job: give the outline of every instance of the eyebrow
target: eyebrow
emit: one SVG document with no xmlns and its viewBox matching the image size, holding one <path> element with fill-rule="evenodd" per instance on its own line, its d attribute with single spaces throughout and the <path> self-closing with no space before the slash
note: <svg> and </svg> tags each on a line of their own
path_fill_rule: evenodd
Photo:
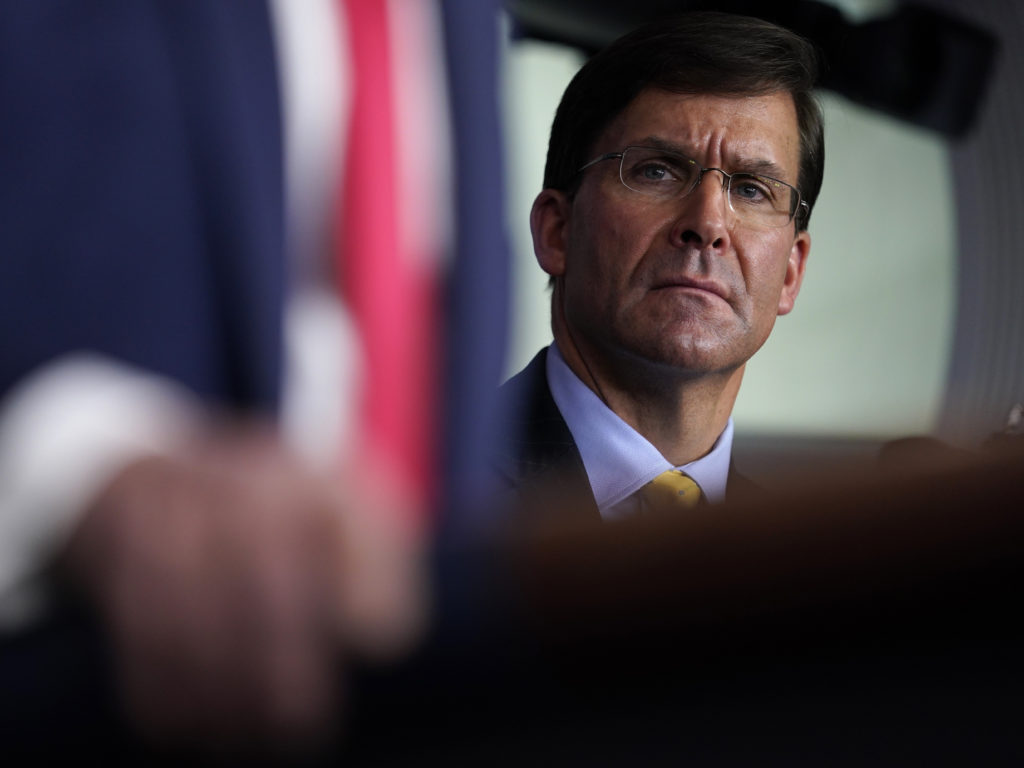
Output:
<svg viewBox="0 0 1024 768">
<path fill-rule="evenodd" d="M 770 160 L 762 158 L 745 158 L 741 156 L 736 158 L 736 162 L 730 163 L 730 173 L 745 173 L 770 177 L 779 181 L 785 181 L 785 171 L 776 163 Z M 691 158 L 691 152 L 686 148 L 674 142 L 652 135 L 641 140 L 643 146 L 673 152 Z"/>
</svg>

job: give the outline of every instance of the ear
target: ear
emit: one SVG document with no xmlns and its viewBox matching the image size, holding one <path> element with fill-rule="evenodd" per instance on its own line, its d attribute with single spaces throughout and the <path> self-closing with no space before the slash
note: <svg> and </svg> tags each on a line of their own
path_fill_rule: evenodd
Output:
<svg viewBox="0 0 1024 768">
<path fill-rule="evenodd" d="M 789 313 L 793 308 L 802 283 L 807 259 L 810 251 L 811 241 L 809 233 L 805 230 L 797 234 L 792 246 L 788 260 L 785 277 L 779 300 L 777 314 L 781 316 Z"/>
<path fill-rule="evenodd" d="M 563 192 L 551 189 L 544 189 L 536 198 L 531 209 L 530 222 L 535 255 L 540 266 L 545 272 L 554 277 L 559 277 L 565 273 L 568 240 L 568 230 L 571 208 L 571 202 Z"/>
</svg>

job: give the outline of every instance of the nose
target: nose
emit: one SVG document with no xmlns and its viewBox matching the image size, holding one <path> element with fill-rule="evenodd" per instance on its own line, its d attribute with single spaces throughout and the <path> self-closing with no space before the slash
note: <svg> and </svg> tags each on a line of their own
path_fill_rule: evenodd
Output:
<svg viewBox="0 0 1024 768">
<path fill-rule="evenodd" d="M 679 208 L 672 230 L 673 245 L 682 246 L 710 247 L 723 250 L 728 245 L 730 229 L 734 215 L 728 203 L 727 185 L 728 179 L 721 170 L 713 168 L 703 170 L 694 189 L 678 202 Z"/>
</svg>

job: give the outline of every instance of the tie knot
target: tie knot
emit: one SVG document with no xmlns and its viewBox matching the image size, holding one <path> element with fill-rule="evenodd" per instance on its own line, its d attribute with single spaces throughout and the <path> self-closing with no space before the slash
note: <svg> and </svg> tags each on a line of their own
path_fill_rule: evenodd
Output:
<svg viewBox="0 0 1024 768">
<path fill-rule="evenodd" d="M 673 469 L 662 473 L 642 488 L 641 495 L 645 508 L 649 510 L 659 510 L 668 511 L 694 508 L 700 503 L 702 496 L 701 489 L 693 479 L 680 470 Z"/>
</svg>

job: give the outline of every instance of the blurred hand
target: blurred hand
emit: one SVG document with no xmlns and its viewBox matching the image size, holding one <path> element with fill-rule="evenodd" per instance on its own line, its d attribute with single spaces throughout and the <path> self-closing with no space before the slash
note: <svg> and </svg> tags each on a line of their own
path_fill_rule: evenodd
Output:
<svg viewBox="0 0 1024 768">
<path fill-rule="evenodd" d="M 330 480 L 306 468 L 268 433 L 246 428 L 210 436 L 176 457 L 148 457 L 125 468 L 93 503 L 67 549 L 64 572 L 95 602 L 111 633 L 120 690 L 127 714 L 144 735 L 158 743 L 184 745 L 314 744 L 335 722 L 341 691 L 340 663 L 348 653 L 387 659 L 414 643 L 425 620 L 427 591 L 422 566 L 422 537 L 410 524 L 413 518 L 380 470 L 352 466 Z"/>
</svg>

